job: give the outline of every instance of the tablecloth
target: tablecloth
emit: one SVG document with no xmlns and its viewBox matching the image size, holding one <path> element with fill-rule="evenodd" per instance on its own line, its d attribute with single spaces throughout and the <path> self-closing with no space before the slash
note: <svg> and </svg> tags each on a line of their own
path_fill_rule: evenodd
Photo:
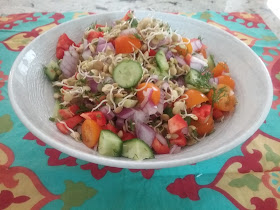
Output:
<svg viewBox="0 0 280 210">
<path fill-rule="evenodd" d="M 280 209 L 280 91 L 280 42 L 259 15 L 246 13 L 218 13 L 210 11 L 195 13 L 181 13 L 177 14 L 201 20 L 229 32 L 249 45 L 264 62 L 271 76 L 274 89 L 273 103 L 267 119 L 256 132 L 243 144 L 222 155 L 196 164 L 164 169 L 146 170 L 131 170 L 98 165 L 77 159 L 67 155 L 47 145 L 26 129 L 16 116 L 10 104 L 7 89 L 9 71 L 16 57 L 23 48 L 38 35 L 63 22 L 91 14 L 86 12 L 16 14 L 0 17 L 0 209 L 130 209 L 229 209 L 248 209 L 269 210 Z"/>
</svg>

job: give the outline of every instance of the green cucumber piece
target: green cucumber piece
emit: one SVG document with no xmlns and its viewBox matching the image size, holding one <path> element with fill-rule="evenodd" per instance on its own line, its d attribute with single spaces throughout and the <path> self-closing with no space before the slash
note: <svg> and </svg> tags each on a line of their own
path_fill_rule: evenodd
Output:
<svg viewBox="0 0 280 210">
<path fill-rule="evenodd" d="M 115 68 L 113 72 L 113 78 L 115 82 L 119 84 L 119 86 L 125 88 L 129 88 L 133 87 L 138 84 L 138 83 L 142 77 L 143 71 L 141 66 L 138 62 L 130 60 L 125 60 L 121 62 L 115 67 Z"/>
<path fill-rule="evenodd" d="M 131 108 L 135 107 L 138 102 L 138 100 L 128 99 L 127 98 L 123 104 L 123 107 L 127 108 Z M 115 100 L 114 100 L 116 104 L 117 104 L 123 100 L 123 98 L 115 98 Z"/>
<path fill-rule="evenodd" d="M 169 75 L 167 71 L 161 71 L 158 67 L 154 67 L 151 71 L 152 71 L 154 75 L 158 75 L 158 76 L 161 81 L 164 77 L 168 77 Z"/>
<path fill-rule="evenodd" d="M 156 54 L 156 56 L 155 56 L 157 64 L 161 71 L 162 72 L 167 72 L 169 68 L 169 65 L 166 58 L 165 53 L 161 50 L 159 50 Z"/>
<path fill-rule="evenodd" d="M 51 61 L 48 65 L 43 68 L 43 69 L 45 73 L 49 79 L 49 80 L 53 81 L 57 80 L 59 76 L 61 73 L 61 71 L 58 64 L 56 63 L 58 62 Z"/>
<path fill-rule="evenodd" d="M 122 156 L 125 157 L 135 160 L 140 160 L 154 158 L 154 155 L 152 150 L 151 149 L 143 140 L 135 138 L 124 142 L 123 145 Z"/>
<path fill-rule="evenodd" d="M 215 56 L 211 55 L 207 58 L 208 62 L 208 67 L 211 72 L 215 67 L 214 57 Z"/>
<path fill-rule="evenodd" d="M 102 130 L 100 134 L 98 146 L 98 150 L 99 154 L 106 156 L 110 156 L 115 157 L 121 156 L 122 152 L 123 143 L 121 139 L 114 133 L 108 130 Z"/>
<path fill-rule="evenodd" d="M 186 84 L 190 84 L 194 86 L 196 86 L 196 85 L 201 79 L 201 73 L 194 69 L 190 69 L 190 71 L 186 74 L 185 78 L 185 82 Z"/>
</svg>

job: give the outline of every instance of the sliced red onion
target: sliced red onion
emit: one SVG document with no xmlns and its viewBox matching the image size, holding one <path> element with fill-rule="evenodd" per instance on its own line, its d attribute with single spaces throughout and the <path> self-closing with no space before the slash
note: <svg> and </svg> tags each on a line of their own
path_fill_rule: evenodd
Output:
<svg viewBox="0 0 280 210">
<path fill-rule="evenodd" d="M 203 45 L 200 39 L 195 39 L 191 41 L 191 43 L 193 51 L 194 52 L 201 50 L 201 49 Z"/>
<path fill-rule="evenodd" d="M 108 49 L 113 50 L 111 51 L 115 52 L 115 49 L 112 43 L 108 42 L 110 43 L 98 44 L 97 47 L 96 52 L 103 52 L 107 50 Z"/>
<path fill-rule="evenodd" d="M 167 82 L 164 82 L 161 86 L 162 89 L 166 91 L 167 91 L 170 86 L 169 85 Z"/>
<path fill-rule="evenodd" d="M 115 115 L 111 109 L 110 111 L 108 106 L 104 106 L 100 108 L 100 110 L 105 116 L 107 120 L 112 120 L 115 116 Z"/>
<path fill-rule="evenodd" d="M 117 118 L 116 123 L 116 128 L 119 129 L 123 129 L 124 122 L 125 120 L 121 118 Z"/>
<path fill-rule="evenodd" d="M 141 103 L 141 108 L 143 108 L 149 100 L 153 92 L 153 89 L 151 88 L 149 88 L 145 91 L 143 91 L 144 99 Z"/>
<path fill-rule="evenodd" d="M 167 51 L 165 55 L 167 60 L 170 60 L 171 57 L 173 57 L 173 53 L 171 51 Z"/>
<path fill-rule="evenodd" d="M 164 46 L 162 45 L 167 45 L 171 43 L 171 38 L 169 37 L 167 37 L 165 38 L 158 43 L 157 47 Z"/>
<path fill-rule="evenodd" d="M 143 108 L 143 111 L 149 115 L 153 115 L 153 114 L 157 113 L 158 107 L 155 105 L 154 104 L 152 101 L 148 100 L 148 101 Z"/>
<path fill-rule="evenodd" d="M 178 62 L 179 65 L 182 66 L 186 65 L 186 63 L 184 59 L 179 56 L 175 56 L 175 58 Z"/>
<path fill-rule="evenodd" d="M 147 125 L 143 123 L 136 123 L 135 127 L 136 131 L 136 134 L 137 138 L 138 138 L 144 141 L 145 142 L 151 147 L 151 146 L 156 134 L 154 130 L 150 127 Z"/>
<path fill-rule="evenodd" d="M 88 78 L 89 87 L 90 87 L 92 92 L 95 93 L 98 91 L 98 83 L 96 83 L 91 77 L 89 80 Z"/>
<path fill-rule="evenodd" d="M 190 62 L 190 67 L 199 71 L 202 71 L 204 67 L 207 67 L 208 65 L 206 61 L 205 63 L 205 61 L 198 58 L 194 56 L 192 56 Z"/>
<path fill-rule="evenodd" d="M 162 91 L 161 91 L 159 104 L 157 106 L 157 111 L 159 114 L 163 114 L 164 107 L 164 103 L 165 93 Z"/>
<path fill-rule="evenodd" d="M 181 76 L 177 78 L 177 84 L 180 86 L 185 86 L 185 81 L 183 76 Z"/>
<path fill-rule="evenodd" d="M 83 41 L 83 51 L 82 56 L 84 60 L 86 60 L 91 56 L 91 52 L 88 45 L 88 42 L 85 38 Z"/>
<path fill-rule="evenodd" d="M 102 37 L 101 36 L 98 40 L 98 45 L 105 44 L 106 42 L 106 40 Z"/>
<path fill-rule="evenodd" d="M 149 115 L 148 115 L 144 112 L 141 110 L 137 110 L 134 112 L 133 119 L 135 123 L 146 123 L 149 119 Z"/>
<path fill-rule="evenodd" d="M 217 85 L 219 81 L 218 82 L 218 78 L 214 77 L 215 78 L 210 78 L 209 80 L 209 84 L 212 85 Z"/>
<path fill-rule="evenodd" d="M 138 33 L 136 28 L 128 28 L 130 29 L 126 29 L 122 31 L 121 31 L 120 35 L 128 35 L 132 34 L 133 35 Z"/>
<path fill-rule="evenodd" d="M 195 53 L 197 54 L 191 55 L 198 58 L 199 59 L 207 62 L 203 55 L 198 53 Z"/>
<path fill-rule="evenodd" d="M 123 110 L 119 113 L 115 115 L 118 117 L 124 119 L 126 119 L 133 115 L 135 111 L 135 109 L 129 108 L 123 108 Z"/>
<path fill-rule="evenodd" d="M 157 140 L 161 142 L 161 144 L 166 145 L 168 145 L 167 141 L 161 134 L 157 133 L 156 132 L 156 136 Z"/>
<path fill-rule="evenodd" d="M 181 147 L 177 145 L 173 145 L 170 150 L 169 154 L 175 154 L 180 152 L 181 151 Z"/>
<path fill-rule="evenodd" d="M 97 151 L 98 147 L 98 142 L 93 148 L 94 151 Z"/>
<path fill-rule="evenodd" d="M 74 47 L 70 45 L 69 50 L 70 51 L 66 51 L 65 50 L 64 55 L 60 64 L 60 67 L 65 77 L 68 78 L 74 75 L 76 71 L 78 62 L 78 59 L 72 48 Z"/>
<path fill-rule="evenodd" d="M 73 46 L 70 46 L 69 49 L 70 54 L 75 58 L 78 59 L 79 57 L 79 55 Z"/>
<path fill-rule="evenodd" d="M 181 130 L 182 134 L 187 135 L 188 133 L 188 126 L 186 127 Z"/>
</svg>

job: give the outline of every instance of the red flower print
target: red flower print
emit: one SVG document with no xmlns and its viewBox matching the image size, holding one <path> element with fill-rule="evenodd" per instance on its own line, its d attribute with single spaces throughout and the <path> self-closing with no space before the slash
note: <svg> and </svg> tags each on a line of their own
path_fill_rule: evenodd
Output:
<svg viewBox="0 0 280 210">
<path fill-rule="evenodd" d="M 70 166 L 74 166 L 79 165 L 76 162 L 76 158 L 69 156 L 65 158 L 59 159 L 62 152 L 59 151 L 55 149 L 51 148 L 47 148 L 44 153 L 50 157 L 48 161 L 48 165 L 51 166 L 56 166 L 63 165 Z"/>
<path fill-rule="evenodd" d="M 193 175 L 188 175 L 183 178 L 184 179 L 178 178 L 174 181 L 174 182 L 167 186 L 166 190 L 172 194 L 177 195 L 182 198 L 188 198 L 191 200 L 195 201 L 200 200 L 198 193 L 201 187 L 201 186 L 198 185 L 195 180 L 195 176 Z"/>
<path fill-rule="evenodd" d="M 4 209 L 10 206 L 11 204 L 16 203 L 23 203 L 31 198 L 27 197 L 29 196 L 20 196 L 14 197 L 13 193 L 10 191 L 6 190 L 2 190 L 0 193 L 0 209 Z"/>
<path fill-rule="evenodd" d="M 123 169 L 121 168 L 117 168 L 113 167 L 105 166 L 104 167 L 100 169 L 97 164 L 92 163 L 88 163 L 86 164 L 81 166 L 81 169 L 86 170 L 90 170 L 93 177 L 98 180 L 104 177 L 109 170 L 112 173 L 118 173 Z"/>
<path fill-rule="evenodd" d="M 23 138 L 23 139 L 28 140 L 36 140 L 37 144 L 41 146 L 46 146 L 46 144 L 38 138 L 35 136 L 30 132 L 28 132 Z"/>
</svg>

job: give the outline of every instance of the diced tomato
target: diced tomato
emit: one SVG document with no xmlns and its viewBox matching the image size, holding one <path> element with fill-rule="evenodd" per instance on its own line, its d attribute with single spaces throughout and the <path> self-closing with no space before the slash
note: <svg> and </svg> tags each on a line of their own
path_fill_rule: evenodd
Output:
<svg viewBox="0 0 280 210">
<path fill-rule="evenodd" d="M 77 115 L 75 116 L 70 118 L 63 121 L 64 122 L 65 122 L 68 127 L 72 129 L 84 120 L 81 116 Z M 56 125 L 58 129 L 59 129 L 61 133 L 65 134 L 69 134 L 70 132 L 62 122 L 57 122 Z"/>
<path fill-rule="evenodd" d="M 64 119 L 68 119 L 74 116 L 79 109 L 79 106 L 77 105 L 71 105 L 71 106 L 65 109 L 59 109 L 58 111 L 59 115 L 63 118 L 62 119 L 66 120 Z"/>
<path fill-rule="evenodd" d="M 172 117 L 172 118 L 168 120 L 168 129 L 171 134 L 176 133 L 180 131 L 184 128 L 188 126 L 187 122 L 178 114 L 177 114 Z"/>
<path fill-rule="evenodd" d="M 102 112 L 100 111 L 95 111 L 91 112 L 86 112 L 81 114 L 80 116 L 84 118 L 85 119 L 91 119 L 96 121 L 101 127 L 105 125 L 106 125 L 107 121 L 106 123 L 106 118 Z"/>
<path fill-rule="evenodd" d="M 184 59 L 189 66 L 190 64 L 192 55 L 189 53 L 184 57 Z"/>
<path fill-rule="evenodd" d="M 102 27 L 105 27 L 105 25 L 97 24 L 95 24 L 95 29 Z"/>
<path fill-rule="evenodd" d="M 73 89 L 68 87 L 66 87 L 68 86 L 63 86 L 62 89 L 66 90 Z"/>
<path fill-rule="evenodd" d="M 58 111 L 59 115 L 63 118 L 62 119 L 66 120 L 64 119 L 68 119 L 74 116 L 73 113 L 71 113 L 69 109 L 59 109 Z"/>
<path fill-rule="evenodd" d="M 213 111 L 213 116 L 214 120 L 220 120 L 224 115 L 224 114 L 221 110 L 214 108 Z"/>
<path fill-rule="evenodd" d="M 103 32 L 95 31 L 90 31 L 87 37 L 88 42 L 90 43 L 93 39 L 103 37 L 104 36 Z"/>
<path fill-rule="evenodd" d="M 151 49 L 150 48 L 149 55 L 150 56 L 155 56 L 157 52 L 155 50 Z"/>
<path fill-rule="evenodd" d="M 125 141 L 136 138 L 137 137 L 133 134 L 129 132 L 123 132 L 123 135 L 122 140 Z"/>
<path fill-rule="evenodd" d="M 117 128 L 112 125 L 109 123 L 107 124 L 103 126 L 102 125 L 102 130 L 109 130 L 116 134 L 118 133 L 118 132 Z"/>
<path fill-rule="evenodd" d="M 198 136 L 200 136 L 201 137 L 212 132 L 214 128 L 214 121 L 212 115 L 210 115 L 207 120 L 207 121 L 203 123 L 193 120 L 191 121 L 191 125 L 195 126 L 197 130 L 196 129 Z"/>
<path fill-rule="evenodd" d="M 74 114 L 75 116 L 77 112 L 79 109 L 80 109 L 78 105 L 74 104 L 75 105 L 71 105 L 69 108 L 70 112 Z"/>
<path fill-rule="evenodd" d="M 122 19 L 123 20 L 127 21 L 127 20 L 131 19 L 130 15 L 132 12 L 133 11 L 129 10 Z"/>
<path fill-rule="evenodd" d="M 211 105 L 207 104 L 203 104 L 202 106 L 198 107 L 194 107 L 192 110 L 192 114 L 196 115 L 198 117 L 198 121 L 202 122 L 203 123 L 211 113 Z"/>
<path fill-rule="evenodd" d="M 156 138 L 153 140 L 152 147 L 157 154 L 168 154 L 170 151 L 170 147 L 169 149 L 168 145 L 164 145 Z"/>
<path fill-rule="evenodd" d="M 173 145 L 175 144 L 182 147 L 187 145 L 187 141 L 184 135 L 181 131 L 175 133 L 178 135 L 178 138 L 174 139 L 170 139 L 170 144 L 174 144 Z"/>
<path fill-rule="evenodd" d="M 72 41 L 65 33 L 61 35 L 58 40 L 56 48 L 56 56 L 58 59 L 62 59 L 64 55 L 64 51 L 67 51 L 69 48 L 74 42 L 75 41 Z"/>
</svg>

